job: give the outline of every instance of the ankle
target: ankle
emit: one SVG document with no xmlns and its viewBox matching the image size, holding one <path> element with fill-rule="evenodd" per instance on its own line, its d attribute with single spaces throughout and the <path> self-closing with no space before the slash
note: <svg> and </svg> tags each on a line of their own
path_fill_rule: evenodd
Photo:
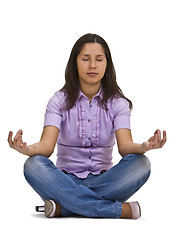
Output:
<svg viewBox="0 0 179 240">
<path fill-rule="evenodd" d="M 141 210 L 140 206 L 138 202 L 129 202 L 127 203 L 123 203 L 122 205 L 122 209 L 121 218 L 132 219 L 137 219 L 141 217 Z"/>
<path fill-rule="evenodd" d="M 132 219 L 132 211 L 131 207 L 129 203 L 123 203 L 122 206 L 122 212 L 120 218 L 128 219 Z"/>
</svg>

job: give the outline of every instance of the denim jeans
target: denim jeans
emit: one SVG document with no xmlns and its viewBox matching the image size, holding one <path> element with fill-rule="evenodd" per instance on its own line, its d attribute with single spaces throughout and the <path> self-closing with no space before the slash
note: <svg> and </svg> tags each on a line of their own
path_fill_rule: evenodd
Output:
<svg viewBox="0 0 179 240">
<path fill-rule="evenodd" d="M 150 174 L 150 162 L 147 157 L 141 154 L 131 154 L 122 158 L 119 163 L 104 173 L 96 175 L 90 174 L 84 179 L 79 178 L 73 174 L 68 174 L 61 171 L 46 157 L 38 155 L 28 158 L 24 165 L 24 174 L 27 181 L 36 192 L 40 195 L 43 200 L 51 199 L 60 204 L 62 210 L 61 212 L 62 216 L 72 216 L 79 215 L 89 217 L 119 218 L 122 210 L 122 203 L 127 201 L 136 191 L 140 189 L 147 180 Z"/>
</svg>

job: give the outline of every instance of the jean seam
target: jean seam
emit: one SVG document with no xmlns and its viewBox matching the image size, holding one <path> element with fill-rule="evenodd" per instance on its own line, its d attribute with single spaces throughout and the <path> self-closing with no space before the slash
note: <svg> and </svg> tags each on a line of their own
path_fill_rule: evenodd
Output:
<svg viewBox="0 0 179 240">
<path fill-rule="evenodd" d="M 117 207 L 118 205 L 117 212 L 117 217 L 115 218 L 120 218 L 122 211 L 122 204 L 119 200 Z"/>
</svg>

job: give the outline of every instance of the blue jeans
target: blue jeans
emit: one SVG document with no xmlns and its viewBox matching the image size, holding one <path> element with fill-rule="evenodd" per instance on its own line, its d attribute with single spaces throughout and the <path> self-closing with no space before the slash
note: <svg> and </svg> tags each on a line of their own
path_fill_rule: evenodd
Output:
<svg viewBox="0 0 179 240">
<path fill-rule="evenodd" d="M 38 155 L 28 158 L 24 165 L 24 174 L 27 181 L 36 192 L 40 195 L 43 200 L 51 199 L 60 204 L 62 209 L 61 214 L 64 216 L 71 216 L 80 215 L 88 217 L 120 218 L 122 209 L 122 203 L 126 201 L 138 190 L 139 190 L 147 180 L 150 174 L 150 162 L 146 156 L 139 154 L 131 154 L 122 158 L 118 164 L 114 166 L 109 170 L 102 174 L 95 175 L 89 174 L 86 179 L 81 179 L 72 174 L 67 174 L 59 170 L 48 158 Z"/>
</svg>

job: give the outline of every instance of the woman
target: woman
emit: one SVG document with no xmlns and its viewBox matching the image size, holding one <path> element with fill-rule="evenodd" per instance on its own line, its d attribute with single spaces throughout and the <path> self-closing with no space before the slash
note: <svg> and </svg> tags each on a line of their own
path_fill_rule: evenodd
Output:
<svg viewBox="0 0 179 240">
<path fill-rule="evenodd" d="M 166 141 L 166 133 L 164 130 L 162 139 L 160 130 L 156 130 L 153 136 L 147 141 L 141 144 L 137 144 L 133 142 L 130 128 L 130 113 L 132 106 L 131 101 L 125 97 L 121 90 L 117 85 L 115 72 L 109 48 L 104 39 L 95 34 L 86 34 L 79 39 L 75 44 L 72 50 L 66 69 L 65 76 L 66 82 L 63 88 L 55 93 L 48 103 L 46 111 L 44 127 L 40 142 L 34 144 L 29 146 L 22 140 L 22 130 L 18 131 L 12 141 L 12 130 L 9 134 L 8 140 L 10 147 L 18 151 L 23 154 L 30 156 L 24 166 L 24 172 L 26 180 L 45 202 L 45 206 L 38 207 L 36 211 L 45 211 L 46 217 L 69 216 L 81 215 L 88 217 L 125 218 L 132 219 L 136 219 L 141 216 L 139 202 L 126 202 L 147 180 L 150 174 L 150 163 L 147 157 L 143 155 L 146 151 L 163 147 Z M 123 157 L 116 166 L 112 166 L 112 150 L 116 138 L 119 152 Z M 49 159 L 54 150 L 56 143 L 58 150 L 56 167 Z"/>
</svg>

